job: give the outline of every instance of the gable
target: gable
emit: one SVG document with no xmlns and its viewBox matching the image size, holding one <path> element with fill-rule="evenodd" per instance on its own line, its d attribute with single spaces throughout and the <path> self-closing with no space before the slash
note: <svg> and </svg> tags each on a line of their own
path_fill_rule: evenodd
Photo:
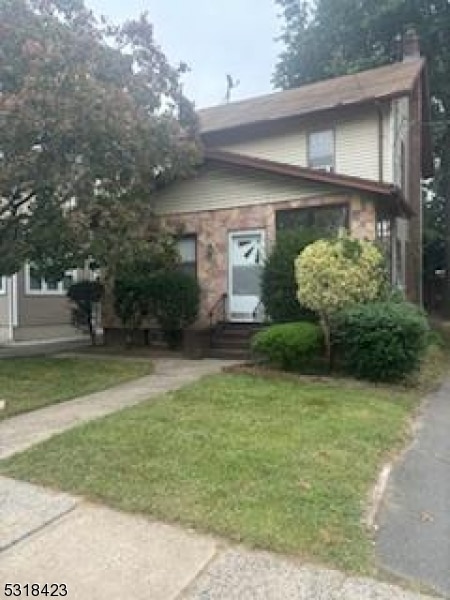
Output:
<svg viewBox="0 0 450 600">
<path fill-rule="evenodd" d="M 231 166 L 213 164 L 204 166 L 195 177 L 171 185 L 167 188 L 153 195 L 151 199 L 154 211 L 159 215 L 164 215 L 212 210 L 230 209 L 235 207 L 261 205 L 276 202 L 283 202 L 323 196 L 327 194 L 345 194 L 342 189 L 337 186 L 312 182 L 306 182 L 282 176 L 269 174 Z"/>
</svg>

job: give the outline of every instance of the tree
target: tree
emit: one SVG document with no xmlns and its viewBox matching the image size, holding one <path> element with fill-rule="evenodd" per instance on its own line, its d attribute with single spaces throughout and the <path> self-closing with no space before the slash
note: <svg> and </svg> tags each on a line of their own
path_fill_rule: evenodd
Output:
<svg viewBox="0 0 450 600">
<path fill-rule="evenodd" d="M 438 237 L 441 243 L 446 243 L 447 287 L 447 308 L 450 312 L 450 154 L 448 150 L 450 142 L 450 3 L 446 0 L 381 0 L 377 2 L 370 0 L 317 0 L 313 5 L 305 0 L 275 0 L 282 9 L 284 24 L 281 39 L 286 47 L 281 54 L 273 79 L 276 86 L 285 89 L 326 78 L 354 72 L 392 62 L 401 58 L 401 36 L 409 27 L 414 27 L 420 36 L 422 50 L 427 59 L 432 101 L 432 129 L 435 154 L 438 166 L 433 188 L 435 203 L 427 203 L 425 218 L 428 224 L 427 232 L 434 239 Z M 442 222 L 446 222 L 444 238 L 442 238 Z"/>
<path fill-rule="evenodd" d="M 299 302 L 319 315 L 325 338 L 327 357 L 331 366 L 330 317 L 339 310 L 359 303 L 372 301 L 378 298 L 383 290 L 386 279 L 383 256 L 376 246 L 370 242 L 353 239 L 344 235 L 336 239 L 324 240 L 318 240 L 304 249 L 296 260 L 295 267 Z"/>
<path fill-rule="evenodd" d="M 18 270 L 26 259 L 32 261 L 47 275 L 60 278 L 66 269 L 79 265 L 83 258 L 90 257 L 113 272 L 119 263 L 142 250 L 149 252 L 159 244 L 159 233 L 149 209 L 149 194 L 172 179 L 188 175 L 198 160 L 195 113 L 192 106 L 181 93 L 180 78 L 187 65 L 172 67 L 154 40 L 153 28 L 146 15 L 117 27 L 96 18 L 79 0 L 2 0 L 0 7 L 0 273 L 10 274 Z"/>
</svg>

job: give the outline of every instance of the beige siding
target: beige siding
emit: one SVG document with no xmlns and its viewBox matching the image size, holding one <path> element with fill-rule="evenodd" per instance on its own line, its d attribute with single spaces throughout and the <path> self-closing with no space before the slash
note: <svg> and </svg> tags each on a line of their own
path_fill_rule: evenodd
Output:
<svg viewBox="0 0 450 600">
<path fill-rule="evenodd" d="M 154 209 L 157 214 L 164 214 L 187 213 L 209 210 L 220 210 L 242 206 L 260 205 L 275 202 L 282 202 L 323 195 L 330 192 L 331 186 L 304 183 L 277 176 L 263 174 L 235 168 L 217 167 L 201 171 L 195 178 L 173 185 L 166 190 L 153 197 Z"/>
<path fill-rule="evenodd" d="M 392 149 L 392 130 L 391 126 L 392 120 L 392 115 L 391 104 L 383 109 L 383 181 L 389 183 L 393 183 L 393 172 Z"/>
<path fill-rule="evenodd" d="M 249 138 L 213 145 L 224 150 L 301 166 L 307 166 L 307 138 L 310 131 L 331 128 L 335 130 L 335 163 L 337 173 L 375 180 L 379 180 L 379 114 L 374 106 L 363 109 L 353 109 L 351 113 L 347 112 L 334 117 L 330 116 L 280 125 L 277 132 L 273 131 L 258 135 L 254 134 Z M 392 167 L 390 104 L 386 104 L 382 107 L 383 113 L 383 161 L 384 179 L 390 182 Z"/>
<path fill-rule="evenodd" d="M 342 174 L 375 180 L 379 180 L 379 141 L 378 116 L 374 110 L 372 113 L 364 114 L 353 120 L 349 120 L 337 124 L 336 129 L 336 172 Z"/>
<path fill-rule="evenodd" d="M 266 136 L 259 136 L 253 139 L 236 143 L 231 145 L 223 146 L 223 150 L 229 151 L 260 158 L 301 166 L 307 166 L 307 133 L 303 130 L 293 130 L 283 131 L 283 128 L 278 134 L 273 133 Z"/>
</svg>

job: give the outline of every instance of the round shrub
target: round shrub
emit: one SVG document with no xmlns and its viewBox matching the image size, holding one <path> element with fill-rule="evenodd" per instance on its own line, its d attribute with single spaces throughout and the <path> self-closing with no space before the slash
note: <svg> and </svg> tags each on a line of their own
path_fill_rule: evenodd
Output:
<svg viewBox="0 0 450 600">
<path fill-rule="evenodd" d="M 267 314 L 274 323 L 286 323 L 305 320 L 315 320 L 315 314 L 299 304 L 297 297 L 297 285 L 295 277 L 295 259 L 304 248 L 318 238 L 311 230 L 299 230 L 279 232 L 274 246 L 271 253 L 265 263 L 262 275 L 262 300 Z"/>
<path fill-rule="evenodd" d="M 346 372 L 359 378 L 375 381 L 390 382 L 398 381 L 418 369 L 428 340 L 429 327 L 424 313 L 415 306 L 406 302 L 376 302 L 351 307 L 338 312 L 332 320 L 332 338 L 340 361 Z"/>
<path fill-rule="evenodd" d="M 266 360 L 272 365 L 285 370 L 299 370 L 313 364 L 320 354 L 323 347 L 323 335 L 321 329 L 318 325 L 308 322 L 298 322 L 270 326 L 256 334 L 252 341 L 252 351 Z"/>
</svg>

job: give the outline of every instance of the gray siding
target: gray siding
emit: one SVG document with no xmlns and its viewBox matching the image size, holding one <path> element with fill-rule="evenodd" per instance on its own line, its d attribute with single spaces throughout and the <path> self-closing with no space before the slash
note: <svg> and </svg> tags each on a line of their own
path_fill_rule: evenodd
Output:
<svg viewBox="0 0 450 600">
<path fill-rule="evenodd" d="M 25 277 L 23 270 L 18 275 L 18 327 L 68 325 L 71 321 L 71 313 L 69 303 L 65 295 L 59 295 L 27 294 L 25 287 Z"/>
</svg>

